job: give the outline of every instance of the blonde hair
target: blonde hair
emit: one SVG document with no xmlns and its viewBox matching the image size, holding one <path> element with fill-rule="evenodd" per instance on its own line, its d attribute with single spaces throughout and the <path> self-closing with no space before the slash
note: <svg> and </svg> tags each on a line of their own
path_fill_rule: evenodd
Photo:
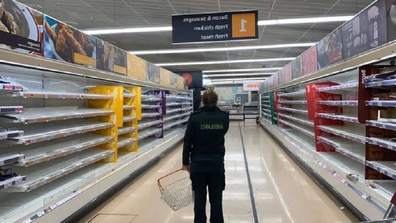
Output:
<svg viewBox="0 0 396 223">
<path fill-rule="evenodd" d="M 204 105 L 212 104 L 217 105 L 218 100 L 218 96 L 214 90 L 214 86 L 208 86 L 204 94 L 203 95 L 202 101 Z"/>
</svg>

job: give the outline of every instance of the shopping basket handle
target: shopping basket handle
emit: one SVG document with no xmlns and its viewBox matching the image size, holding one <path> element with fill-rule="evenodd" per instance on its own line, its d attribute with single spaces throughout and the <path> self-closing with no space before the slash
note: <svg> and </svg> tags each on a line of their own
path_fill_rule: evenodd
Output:
<svg viewBox="0 0 396 223">
<path fill-rule="evenodd" d="M 164 190 L 162 186 L 160 181 L 165 178 L 170 176 L 181 171 L 185 171 L 182 169 L 178 169 L 180 170 L 177 170 L 166 175 L 158 179 L 157 183 L 158 185 L 158 187 L 161 193 L 163 190 Z"/>
</svg>

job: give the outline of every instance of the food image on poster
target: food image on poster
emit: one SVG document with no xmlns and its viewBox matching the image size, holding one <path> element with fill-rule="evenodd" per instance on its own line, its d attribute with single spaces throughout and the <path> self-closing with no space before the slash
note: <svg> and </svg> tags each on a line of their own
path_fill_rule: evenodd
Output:
<svg viewBox="0 0 396 223">
<path fill-rule="evenodd" d="M 292 79 L 295 79 L 300 77 L 303 76 L 302 58 L 301 55 L 300 57 L 299 55 L 296 59 L 291 62 L 292 64 L 291 63 L 292 69 Z"/>
<path fill-rule="evenodd" d="M 341 31 L 340 29 L 335 30 L 320 41 L 318 42 L 317 47 L 317 69 L 322 69 L 327 66 L 331 64 L 335 63 L 343 59 L 343 47 Z M 304 72 L 304 74 L 308 74 L 305 71 Z"/>
<path fill-rule="evenodd" d="M 71 63 L 89 66 L 92 68 L 96 68 L 96 38 L 85 34 L 65 24 L 55 20 L 45 15 L 44 20 L 44 57 L 50 58 Z"/>
<path fill-rule="evenodd" d="M 147 61 L 140 58 L 134 55 L 128 53 L 127 56 L 127 75 L 132 78 L 144 81 L 147 81 Z"/>
<path fill-rule="evenodd" d="M 114 46 L 102 40 L 98 39 L 97 38 L 96 59 L 96 68 L 99 69 L 112 72 L 123 74 L 125 75 L 127 72 L 127 57 L 126 52 L 117 47 Z"/>
<path fill-rule="evenodd" d="M 387 41 L 387 23 L 385 1 L 377 1 L 376 3 L 359 14 L 349 22 L 345 23 L 342 27 L 343 53 L 344 59 L 354 56 L 363 52 L 377 47 L 386 43 Z"/>
<path fill-rule="evenodd" d="M 318 52 L 316 44 L 315 46 L 314 46 L 307 50 L 302 54 L 303 70 L 303 74 L 305 75 L 313 73 L 317 71 L 318 69 L 317 63 L 318 65 Z M 341 54 L 341 51 L 340 52 Z"/>
<path fill-rule="evenodd" d="M 171 80 L 170 85 L 173 87 L 177 88 L 178 86 L 178 80 L 180 76 L 174 73 L 171 73 Z"/>
<path fill-rule="evenodd" d="M 284 79 L 283 83 L 287 83 L 291 81 L 292 79 L 292 72 L 291 68 L 292 66 L 291 62 L 287 64 L 284 68 Z"/>
<path fill-rule="evenodd" d="M 157 66 L 149 62 L 147 62 L 147 79 L 150 83 L 151 82 L 159 84 L 161 83 L 160 76 L 160 67 Z"/>
<path fill-rule="evenodd" d="M 29 8 L 15 1 L 11 0 L 0 0 L 0 48 L 3 48 L 23 53 L 38 55 L 42 56 L 42 51 L 43 15 L 39 12 Z"/>
</svg>

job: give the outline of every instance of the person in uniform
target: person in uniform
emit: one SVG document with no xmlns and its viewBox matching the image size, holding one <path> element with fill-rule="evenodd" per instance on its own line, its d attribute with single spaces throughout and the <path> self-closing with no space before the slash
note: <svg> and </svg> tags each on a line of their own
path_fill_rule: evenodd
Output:
<svg viewBox="0 0 396 223">
<path fill-rule="evenodd" d="M 224 165 L 225 147 L 225 135 L 229 128 L 229 113 L 220 110 L 217 106 L 218 98 L 213 86 L 209 86 L 203 96 L 202 101 L 204 106 L 200 110 L 193 113 L 189 119 L 184 139 L 183 156 L 183 170 L 189 171 L 195 198 L 194 211 L 195 214 L 194 223 L 206 223 L 207 219 L 206 214 L 206 208 L 207 188 L 209 192 L 209 199 L 211 206 L 211 212 L 210 223 L 223 223 L 224 221 L 222 204 L 223 194 L 225 187 L 225 169 Z"/>
</svg>

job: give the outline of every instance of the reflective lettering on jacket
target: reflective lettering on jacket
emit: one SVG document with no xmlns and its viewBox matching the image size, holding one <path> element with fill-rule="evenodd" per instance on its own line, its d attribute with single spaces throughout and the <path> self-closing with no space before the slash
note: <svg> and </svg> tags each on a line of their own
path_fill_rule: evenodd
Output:
<svg viewBox="0 0 396 223">
<path fill-rule="evenodd" d="M 201 125 L 200 129 L 203 130 L 214 130 L 221 129 L 225 128 L 223 126 L 223 124 L 201 124 Z"/>
</svg>

